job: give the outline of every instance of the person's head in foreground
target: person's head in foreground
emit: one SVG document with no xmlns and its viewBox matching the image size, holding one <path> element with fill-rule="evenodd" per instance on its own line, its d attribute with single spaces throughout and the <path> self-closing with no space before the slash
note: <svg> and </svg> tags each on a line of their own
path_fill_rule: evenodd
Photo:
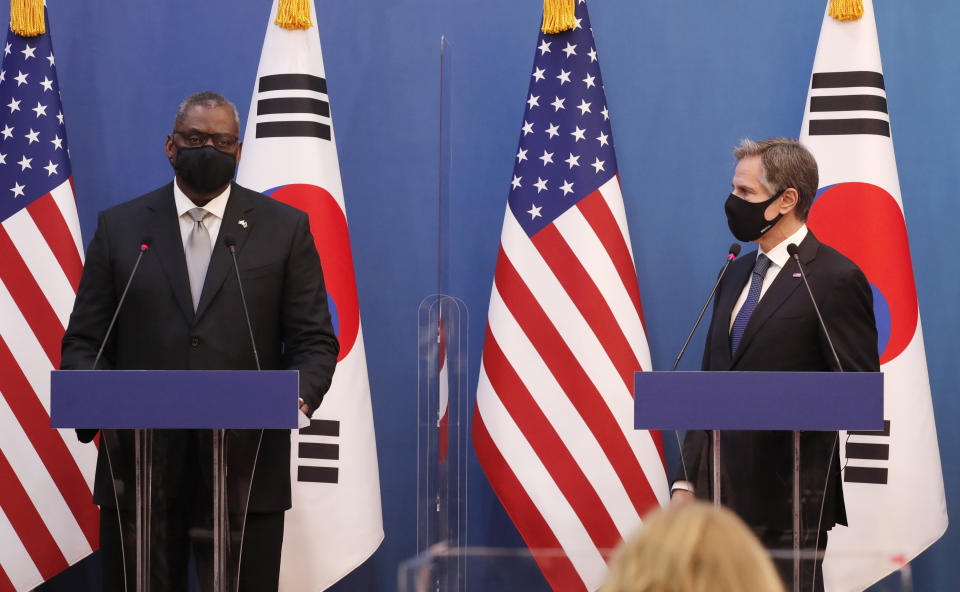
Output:
<svg viewBox="0 0 960 592">
<path fill-rule="evenodd" d="M 612 559 L 607 580 L 599 592 L 783 592 L 784 588 L 772 563 L 756 537 L 738 517 L 730 511 L 700 501 L 673 505 L 650 514 L 644 521 L 643 526 L 620 546 Z"/>
</svg>

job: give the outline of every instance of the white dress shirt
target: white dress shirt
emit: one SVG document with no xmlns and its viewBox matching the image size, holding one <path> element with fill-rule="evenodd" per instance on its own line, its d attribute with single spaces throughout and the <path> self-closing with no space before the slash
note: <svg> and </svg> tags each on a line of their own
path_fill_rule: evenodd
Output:
<svg viewBox="0 0 960 592">
<path fill-rule="evenodd" d="M 202 207 L 211 214 L 203 219 L 202 223 L 206 228 L 210 236 L 211 252 L 215 246 L 227 203 L 230 196 L 231 184 L 225 190 Z M 194 220 L 187 212 L 197 206 L 185 195 L 174 179 L 174 196 L 183 246 L 185 251 L 187 247 L 186 243 L 194 225 Z"/>
<path fill-rule="evenodd" d="M 790 256 L 787 251 L 787 246 L 792 243 L 799 246 L 809 232 L 805 224 L 794 233 L 778 244 L 769 252 L 765 252 L 761 247 L 757 253 L 766 255 L 771 262 L 762 281 L 759 300 L 761 300 L 769 287 L 790 259 Z M 728 333 L 732 331 L 733 324 L 748 295 L 750 283 L 748 279 L 732 311 Z"/>
</svg>

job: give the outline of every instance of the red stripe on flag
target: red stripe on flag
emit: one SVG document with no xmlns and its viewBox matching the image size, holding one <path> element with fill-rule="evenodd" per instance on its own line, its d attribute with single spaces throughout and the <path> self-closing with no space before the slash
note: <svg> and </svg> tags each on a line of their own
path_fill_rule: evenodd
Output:
<svg viewBox="0 0 960 592">
<path fill-rule="evenodd" d="M 580 311 L 616 368 L 629 392 L 633 391 L 634 373 L 640 369 L 640 365 L 628 341 L 608 304 L 583 265 L 582 261 L 578 258 L 554 225 L 548 225 L 530 239 L 575 305 Z"/>
<path fill-rule="evenodd" d="M 60 265 L 74 290 L 78 289 L 82 268 L 82 262 L 72 235 L 63 216 L 52 195 L 48 193 L 27 206 L 27 210 L 43 236 Z"/>
<path fill-rule="evenodd" d="M 4 570 L 2 566 L 0 566 L 0 592 L 16 592 L 16 589 Z"/>
<path fill-rule="evenodd" d="M 54 368 L 59 367 L 60 357 L 60 343 L 65 330 L 8 234 L 0 223 L 0 277 L 29 325 Z"/>
<path fill-rule="evenodd" d="M 542 572 L 553 590 L 560 591 L 586 590 L 584 583 L 569 558 L 559 552 L 556 556 L 537 553 L 537 549 L 552 550 L 561 550 L 559 542 L 516 477 L 492 440 L 485 427 L 482 417 L 477 407 L 474 414 L 472 430 L 472 440 L 475 451 L 485 473 L 498 498 L 529 548 Z"/>
<path fill-rule="evenodd" d="M 552 425 L 543 413 L 503 353 L 488 326 L 483 350 L 483 365 L 495 392 L 569 504 L 580 519 L 595 546 L 602 549 L 615 547 L 621 539 L 619 532 L 596 491 L 583 472 Z"/>
<path fill-rule="evenodd" d="M 79 468 L 60 435 L 49 427 L 49 417 L 4 340 L 0 337 L 0 388 L 9 406 L 40 458 L 49 474 L 83 532 L 92 549 L 96 549 L 98 537 L 98 510 L 91 502 L 91 492 Z"/>
<path fill-rule="evenodd" d="M 631 447 L 611 411 L 577 359 L 566 345 L 559 333 L 542 310 L 501 247 L 495 273 L 495 284 L 506 305 L 589 428 L 596 438 L 620 479 L 638 514 L 642 516 L 658 502 Z"/>
<path fill-rule="evenodd" d="M 595 233 L 599 238 L 615 266 L 623 284 L 631 299 L 646 331 L 634 262 L 629 249 L 618 224 L 601 193 L 598 189 L 579 202 L 577 206 Z"/>
<path fill-rule="evenodd" d="M 4 485 L 0 489 L 0 506 L 41 575 L 47 580 L 69 566 L 66 560 L 23 487 L 4 453 L 0 450 L 0 480 Z"/>
</svg>

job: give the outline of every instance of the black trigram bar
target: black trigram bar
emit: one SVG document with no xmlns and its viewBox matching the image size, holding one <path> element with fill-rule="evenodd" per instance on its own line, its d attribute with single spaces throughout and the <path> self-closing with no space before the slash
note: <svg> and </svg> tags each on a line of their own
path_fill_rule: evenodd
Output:
<svg viewBox="0 0 960 592">
<path fill-rule="evenodd" d="M 323 436 L 329 436 L 338 437 L 340 434 L 340 422 L 333 420 L 313 419 L 308 427 L 303 428 L 299 430 L 300 435 Z"/>
<path fill-rule="evenodd" d="M 856 118 L 854 119 L 825 119 L 809 121 L 809 135 L 845 135 L 868 134 L 890 136 L 890 123 L 884 120 L 867 118 Z"/>
<path fill-rule="evenodd" d="M 891 422 L 888 420 L 884 420 L 884 427 L 883 431 L 847 431 L 848 435 L 878 436 L 889 436 L 890 434 Z"/>
<path fill-rule="evenodd" d="M 281 90 L 309 90 L 326 94 L 327 90 L 326 79 L 308 74 L 277 74 L 273 75 L 264 76 L 259 79 L 258 91 L 263 92 Z"/>
<path fill-rule="evenodd" d="M 889 460 L 889 445 L 885 444 L 871 443 L 852 443 L 848 442 L 846 445 L 846 454 L 847 458 L 876 460 Z"/>
<path fill-rule="evenodd" d="M 334 467 L 298 466 L 298 481 L 303 482 L 326 483 L 334 484 L 338 482 L 338 469 Z"/>
<path fill-rule="evenodd" d="M 887 483 L 888 469 L 876 467 L 865 467 L 847 466 L 844 471 L 845 473 L 844 481 L 853 483 L 874 484 L 884 485 Z"/>
<path fill-rule="evenodd" d="M 298 458 L 306 458 L 328 460 L 339 460 L 339 448 L 338 444 L 299 442 Z"/>
<path fill-rule="evenodd" d="M 330 126 L 319 122 L 309 121 L 277 121 L 273 122 L 264 122 L 256 124 L 256 138 L 279 137 L 314 137 L 327 140 L 331 140 L 331 133 Z"/>
<path fill-rule="evenodd" d="M 885 97 L 876 95 L 839 95 L 835 96 L 812 96 L 810 102 L 810 111 L 815 112 L 845 111 L 864 110 L 875 111 L 887 113 L 887 102 Z"/>
<path fill-rule="evenodd" d="M 294 113 L 309 113 L 329 117 L 330 113 L 329 103 L 326 101 L 305 97 L 290 97 L 288 98 L 282 98 L 262 99 L 257 101 L 257 115 L 281 114 Z"/>
<path fill-rule="evenodd" d="M 822 72 L 813 74 L 811 83 L 811 87 L 815 89 L 824 88 L 863 87 L 873 87 L 885 90 L 883 76 L 880 72 L 866 71 L 846 71 L 844 72 Z"/>
</svg>

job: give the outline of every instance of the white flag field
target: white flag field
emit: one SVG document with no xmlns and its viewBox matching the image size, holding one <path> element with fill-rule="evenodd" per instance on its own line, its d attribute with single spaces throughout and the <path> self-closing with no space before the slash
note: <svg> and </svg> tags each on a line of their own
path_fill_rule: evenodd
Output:
<svg viewBox="0 0 960 592">
<path fill-rule="evenodd" d="M 291 466 L 293 508 L 286 513 L 280 583 L 282 592 L 317 592 L 327 588 L 369 558 L 384 538 L 378 469 L 371 400 L 346 213 L 318 30 L 315 24 L 304 30 L 287 30 L 275 25 L 278 3 L 274 0 L 265 36 L 244 137 L 243 153 L 238 172 L 237 183 L 307 211 L 323 267 L 329 303 L 341 349 L 332 385 L 308 427 L 293 433 Z M 316 10 L 310 1 L 311 23 L 317 23 Z"/>
<path fill-rule="evenodd" d="M 821 186 L 807 222 L 819 238 L 858 263 L 873 287 L 885 391 L 884 409 L 885 423 L 883 432 L 841 432 L 840 443 L 848 524 L 830 530 L 824 565 L 825 589 L 835 591 L 862 590 L 908 562 L 942 536 L 948 523 L 943 481 L 920 318 L 893 143 L 872 0 L 865 0 L 862 19 L 841 22 L 825 14 L 817 49 L 800 139 L 817 158 Z"/>
</svg>

